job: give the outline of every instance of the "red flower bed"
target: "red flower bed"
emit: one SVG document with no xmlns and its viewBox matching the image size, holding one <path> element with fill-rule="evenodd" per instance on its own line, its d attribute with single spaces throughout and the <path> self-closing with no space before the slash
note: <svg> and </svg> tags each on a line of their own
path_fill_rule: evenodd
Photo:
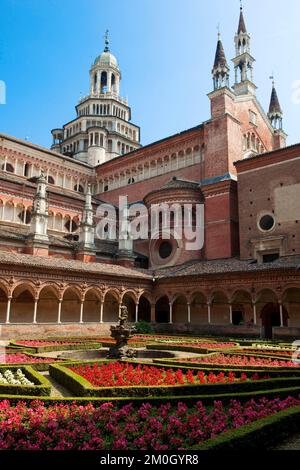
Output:
<svg viewBox="0 0 300 470">
<path fill-rule="evenodd" d="M 63 341 L 56 341 L 36 340 L 21 340 L 16 343 L 16 344 L 29 347 L 34 347 L 53 346 L 76 345 L 80 343 L 79 342 Z"/>
<path fill-rule="evenodd" d="M 184 362 L 191 362 L 203 364 L 226 365 L 243 366 L 241 367 L 248 366 L 253 367 L 257 366 L 262 367 L 264 366 L 269 367 L 298 367 L 299 365 L 292 362 L 292 361 L 258 357 L 248 356 L 221 354 L 211 356 L 202 358 L 194 358 L 184 359 Z"/>
<path fill-rule="evenodd" d="M 219 383 L 226 383 L 238 381 L 244 381 L 248 379 L 247 375 L 243 373 L 238 377 L 233 371 L 226 374 L 222 372 L 215 374 L 211 371 L 208 375 L 202 371 L 195 372 L 191 371 L 184 373 L 179 369 L 175 370 L 155 367 L 141 364 L 135 365 L 124 362 L 116 362 L 112 363 L 108 363 L 89 365 L 82 365 L 70 367 L 71 370 L 88 380 L 93 386 L 100 387 L 131 386 L 168 386 L 192 384 Z M 250 379 L 257 380 L 261 377 L 255 373 Z"/>
<path fill-rule="evenodd" d="M 8 354 L 0 354 L 0 363 L 9 364 L 25 363 L 50 362 L 54 362 L 57 360 L 53 358 L 35 357 L 20 353 L 10 353 Z"/>
<path fill-rule="evenodd" d="M 20 402 L 15 406 L 10 405 L 9 401 L 5 400 L 0 403 L 0 450 L 155 450 L 159 451 L 188 449 L 218 435 L 256 421 L 285 409 L 300 405 L 300 399 L 290 397 L 285 399 L 269 399 L 252 400 L 243 404 L 233 399 L 228 406 L 224 406 L 221 401 L 216 401 L 212 407 L 206 407 L 200 402 L 189 406 L 179 402 L 176 407 L 167 402 L 159 406 L 144 403 L 139 407 L 135 407 L 130 403 L 120 407 L 116 404 L 110 403 L 105 403 L 96 408 L 92 404 L 82 405 L 57 404 L 46 407 L 42 402 L 34 401 L 30 403 Z"/>
<path fill-rule="evenodd" d="M 289 350 L 281 350 L 283 351 L 278 350 L 274 350 L 266 348 L 267 349 L 262 349 L 258 348 L 258 349 L 251 348 L 248 349 L 244 349 L 238 350 L 242 353 L 256 354 L 261 355 L 265 355 L 283 357 L 292 357 L 293 353 L 293 351 Z"/>
<path fill-rule="evenodd" d="M 235 347 L 238 344 L 234 343 L 224 343 L 198 342 L 200 343 L 194 342 L 180 342 L 176 343 L 171 343 L 172 346 L 181 346 L 194 348 L 209 349 L 226 349 Z"/>
</svg>

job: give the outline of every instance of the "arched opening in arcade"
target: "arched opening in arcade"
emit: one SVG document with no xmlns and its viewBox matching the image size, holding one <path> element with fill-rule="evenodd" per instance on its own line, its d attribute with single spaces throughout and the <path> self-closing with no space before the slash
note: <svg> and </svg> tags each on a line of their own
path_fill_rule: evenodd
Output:
<svg viewBox="0 0 300 470">
<path fill-rule="evenodd" d="M 211 323 L 223 325 L 224 324 L 230 324 L 230 315 L 229 304 L 228 299 L 224 292 L 220 291 L 213 292 L 211 299 Z"/>
<path fill-rule="evenodd" d="M 33 292 L 30 286 L 24 285 L 23 284 L 18 286 L 14 289 L 11 303 L 10 316 L 10 323 L 32 323 L 34 314 L 34 297 Z"/>
<path fill-rule="evenodd" d="M 109 322 L 113 323 L 118 321 L 119 313 L 119 300 L 116 292 L 112 291 L 108 291 L 105 295 L 103 309 L 103 321 L 105 322 Z"/>
<path fill-rule="evenodd" d="M 134 301 L 134 296 L 132 293 L 128 292 L 127 294 L 126 292 L 122 299 L 122 305 L 126 306 L 128 310 L 128 322 L 135 322 L 136 308 L 135 299 Z"/>
<path fill-rule="evenodd" d="M 207 300 L 204 294 L 200 292 L 198 292 L 193 295 L 190 308 L 191 314 L 191 323 L 196 324 L 207 324 L 208 322 L 208 313 Z"/>
<path fill-rule="evenodd" d="M 188 311 L 187 300 L 185 296 L 183 295 L 179 295 L 174 301 L 172 305 L 172 322 L 175 323 L 187 323 L 188 321 Z"/>
<path fill-rule="evenodd" d="M 142 295 L 139 300 L 138 311 L 138 320 L 141 321 L 151 322 L 151 304 L 147 297 L 144 295 Z"/>
<path fill-rule="evenodd" d="M 254 324 L 253 309 L 253 305 L 252 301 L 251 294 L 245 290 L 239 290 L 234 293 L 231 301 L 232 307 L 232 324 L 237 326 L 241 325 L 250 324 L 248 325 Z"/>
<path fill-rule="evenodd" d="M 291 327 L 298 327 L 299 329 L 299 323 L 300 301 L 300 287 L 294 287 L 290 288 L 287 288 L 284 292 L 282 298 L 282 302 L 285 309 L 287 310 L 289 319 L 288 322 L 288 326 Z"/>
<path fill-rule="evenodd" d="M 76 323 L 80 321 L 80 316 L 81 304 L 80 295 L 76 288 L 68 287 L 64 293 L 63 298 L 61 309 L 61 322 L 70 323 Z"/>
<path fill-rule="evenodd" d="M 273 339 L 273 327 L 281 327 L 281 321 L 280 306 L 276 294 L 270 289 L 263 289 L 258 295 L 256 304 L 260 314 L 262 330 L 262 337 L 266 339 Z M 287 326 L 288 320 L 288 315 L 286 309 L 282 306 L 282 326 Z"/>
<path fill-rule="evenodd" d="M 7 308 L 8 298 L 5 290 L 0 285 L 0 323 L 5 323 L 6 319 Z"/>
<path fill-rule="evenodd" d="M 170 309 L 169 300 L 167 296 L 164 296 L 157 300 L 155 307 L 155 321 L 158 323 L 169 323 L 170 319 Z"/>
<path fill-rule="evenodd" d="M 101 310 L 101 299 L 100 295 L 97 290 L 92 288 L 87 291 L 85 295 L 83 307 L 83 322 L 91 322 L 97 323 L 95 322 L 100 322 Z"/>
<path fill-rule="evenodd" d="M 59 302 L 58 295 L 57 291 L 51 286 L 45 286 L 40 292 L 37 307 L 37 315 L 36 319 L 37 323 L 56 323 L 58 319 Z"/>
</svg>

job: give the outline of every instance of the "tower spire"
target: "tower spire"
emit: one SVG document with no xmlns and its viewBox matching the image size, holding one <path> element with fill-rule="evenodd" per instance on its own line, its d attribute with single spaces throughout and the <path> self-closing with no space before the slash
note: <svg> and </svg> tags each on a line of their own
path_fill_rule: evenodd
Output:
<svg viewBox="0 0 300 470">
<path fill-rule="evenodd" d="M 270 78 L 272 81 L 272 88 L 270 102 L 268 116 L 274 129 L 278 130 L 282 130 L 282 126 L 283 114 L 279 101 L 277 93 L 275 86 L 275 84 L 274 73 Z"/>
<path fill-rule="evenodd" d="M 221 39 L 220 29 L 218 24 L 218 38 L 216 51 L 214 63 L 212 71 L 212 74 L 214 86 L 214 91 L 223 87 L 229 87 L 229 72 L 230 70 L 226 58 L 223 46 Z"/>
<path fill-rule="evenodd" d="M 235 43 L 236 55 L 233 60 L 235 71 L 235 81 L 234 90 L 237 95 L 255 94 L 256 87 L 253 81 L 253 65 L 255 60 L 251 54 L 250 41 L 250 35 L 247 30 L 244 17 L 242 2 L 241 1 L 239 21 L 237 32 L 234 39 Z"/>
<path fill-rule="evenodd" d="M 247 33 L 244 17 L 243 13 L 243 9 L 242 0 L 240 3 L 240 14 L 239 21 L 238 30 L 237 34 L 243 33 Z"/>
</svg>

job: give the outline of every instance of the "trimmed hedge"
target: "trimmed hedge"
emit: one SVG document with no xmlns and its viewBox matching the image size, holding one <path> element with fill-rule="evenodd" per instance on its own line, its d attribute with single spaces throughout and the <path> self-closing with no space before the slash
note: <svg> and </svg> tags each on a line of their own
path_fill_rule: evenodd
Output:
<svg viewBox="0 0 300 470">
<path fill-rule="evenodd" d="M 38 353 L 57 351 L 72 350 L 81 350 L 96 349 L 100 349 L 102 346 L 102 344 L 98 342 L 79 342 L 79 340 L 77 344 L 62 345 L 44 346 L 26 346 L 27 351 Z M 17 342 L 11 340 L 10 345 L 14 346 L 18 346 Z M 23 345 L 19 345 L 19 346 L 24 347 Z"/>
<path fill-rule="evenodd" d="M 270 449 L 273 445 L 278 443 L 283 439 L 292 434 L 299 431 L 300 417 L 300 406 L 296 406 L 276 413 L 234 430 L 223 433 L 215 438 L 211 439 L 200 445 L 191 447 L 189 450 L 204 450 L 209 451 L 218 450 L 222 451 L 239 450 L 250 450 L 248 449 L 263 450 Z"/>
<path fill-rule="evenodd" d="M 188 352 L 202 354 L 210 354 L 208 353 L 214 354 L 227 352 L 227 348 L 223 349 L 217 348 L 218 349 L 210 348 L 202 348 L 198 347 L 186 346 L 175 344 L 170 343 L 166 344 L 156 343 L 152 343 L 150 344 L 146 344 L 146 349 L 151 350 L 173 351 Z M 236 351 L 238 350 L 239 346 L 234 347 L 234 346 L 229 350 L 231 351 L 235 350 Z"/>
<path fill-rule="evenodd" d="M 153 365 L 158 366 L 164 367 L 168 366 L 173 369 L 178 368 L 185 370 L 191 369 L 196 371 L 201 370 L 208 372 L 215 372 L 213 373 L 221 372 L 250 373 L 254 374 L 255 373 L 273 375 L 277 377 L 283 377 L 287 376 L 290 377 L 294 376 L 295 377 L 300 376 L 300 367 L 298 368 L 291 367 L 286 369 L 282 367 L 269 367 L 263 366 L 247 367 L 227 365 L 222 365 L 203 363 L 191 363 L 178 360 L 170 359 L 153 359 Z"/>
<path fill-rule="evenodd" d="M 191 363 L 190 367 L 197 369 L 209 368 L 214 371 L 222 368 L 226 368 L 228 370 L 234 371 L 241 370 L 242 366 L 238 365 L 224 364 L 214 364 L 203 362 L 201 362 L 201 358 L 199 358 L 199 362 L 195 362 Z M 258 372 L 264 372 L 268 373 L 274 371 L 289 370 L 291 375 L 298 375 L 300 372 L 300 368 L 292 367 L 285 369 L 282 367 L 276 367 L 260 366 L 256 365 L 252 367 L 246 365 L 244 370 L 252 370 Z M 169 365 L 173 367 L 176 365 L 180 365 L 182 367 L 187 366 L 188 363 L 179 360 L 171 359 L 167 359 L 161 358 L 163 359 L 153 359 L 153 363 L 159 362 L 160 364 Z"/>
<path fill-rule="evenodd" d="M 29 380 L 35 384 L 33 386 L 29 385 L 18 385 L 4 384 L 0 384 L 0 396 L 4 394 L 15 395 L 50 396 L 51 390 L 51 385 L 49 381 L 30 366 L 12 366 L 0 366 L 0 372 L 3 373 L 7 370 L 15 371 L 20 368 L 22 371 Z"/>
<path fill-rule="evenodd" d="M 289 396 L 294 397 L 300 397 L 300 386 L 270 390 L 261 390 L 253 392 L 231 393 L 227 393 L 214 396 L 210 394 L 206 395 L 183 395 L 175 396 L 133 397 L 79 397 L 75 396 L 71 397 L 61 397 L 61 398 L 45 396 L 36 396 L 22 395 L 18 396 L 6 394 L 7 395 L 0 395 L 0 400 L 9 400 L 12 404 L 16 404 L 21 400 L 29 403 L 37 399 L 46 405 L 57 404 L 72 404 L 70 403 L 83 404 L 91 403 L 97 406 L 109 402 L 116 403 L 121 406 L 130 403 L 137 407 L 144 403 L 149 403 L 153 405 L 159 405 L 170 402 L 173 406 L 179 403 L 177 402 L 182 402 L 188 405 L 193 405 L 200 401 L 207 406 L 213 405 L 216 400 L 221 400 L 223 404 L 228 404 L 232 400 L 237 400 L 242 403 L 244 403 L 252 399 L 259 399 L 263 397 L 269 399 L 278 398 L 283 399 Z"/>
<path fill-rule="evenodd" d="M 49 370 L 51 376 L 77 396 L 119 397 L 123 396 L 132 397 L 140 396 L 144 397 L 162 395 L 160 396 L 193 395 L 204 394 L 208 393 L 216 395 L 227 393 L 232 393 L 256 391 L 262 389 L 267 390 L 279 388 L 285 388 L 288 386 L 295 387 L 300 386 L 300 377 L 290 377 L 254 380 L 242 382 L 207 384 L 199 384 L 195 385 L 191 384 L 174 386 L 137 386 L 101 387 L 95 387 L 87 380 L 78 374 L 67 368 L 75 364 L 69 363 L 63 365 L 59 365 L 51 364 Z"/>
</svg>

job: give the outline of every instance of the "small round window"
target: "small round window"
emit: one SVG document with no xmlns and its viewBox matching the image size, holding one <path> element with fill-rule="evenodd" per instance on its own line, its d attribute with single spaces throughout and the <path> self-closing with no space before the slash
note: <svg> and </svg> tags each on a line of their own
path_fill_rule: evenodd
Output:
<svg viewBox="0 0 300 470">
<path fill-rule="evenodd" d="M 163 259 L 164 259 L 168 258 L 171 254 L 173 249 L 171 243 L 165 241 L 161 243 L 159 247 L 159 256 Z"/>
<path fill-rule="evenodd" d="M 270 215 L 265 215 L 261 217 L 259 221 L 259 226 L 261 230 L 265 231 L 269 231 L 274 227 L 275 223 L 274 217 Z"/>
</svg>

